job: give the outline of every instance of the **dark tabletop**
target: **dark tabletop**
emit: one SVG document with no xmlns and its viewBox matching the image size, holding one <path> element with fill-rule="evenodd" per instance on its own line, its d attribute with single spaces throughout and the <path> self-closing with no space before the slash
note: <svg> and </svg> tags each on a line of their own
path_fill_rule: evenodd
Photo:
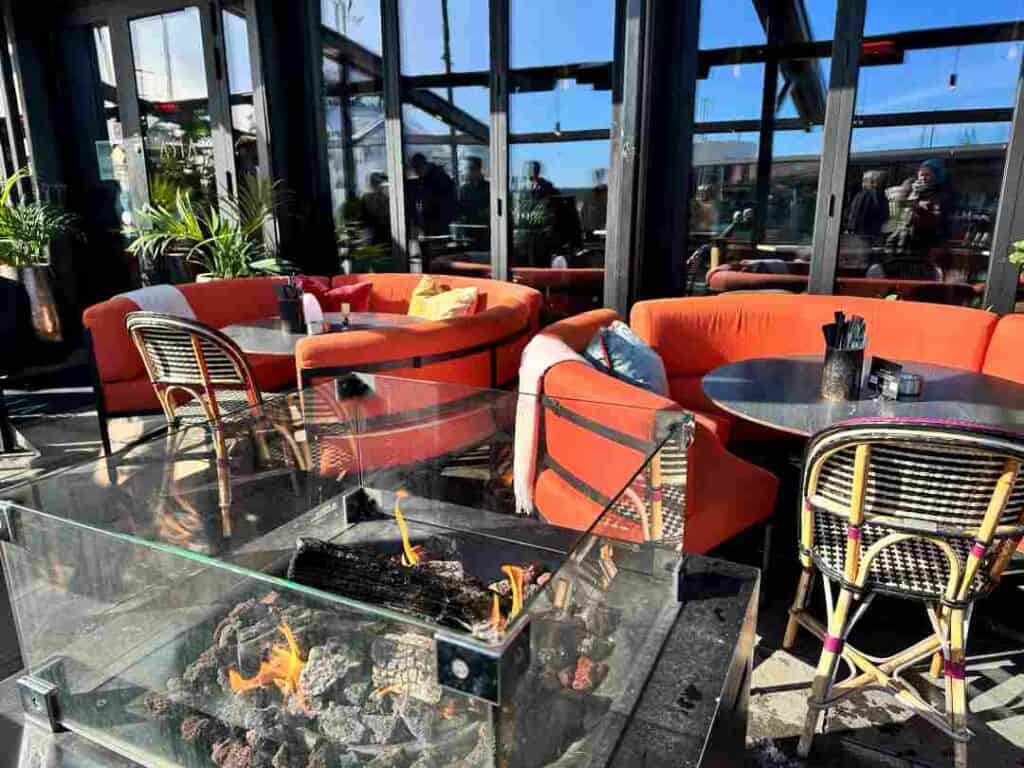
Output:
<svg viewBox="0 0 1024 768">
<path fill-rule="evenodd" d="M 291 333 L 280 318 L 267 318 L 228 325 L 221 330 L 237 344 L 246 354 L 292 355 L 299 340 L 306 337 L 306 333 Z M 324 316 L 325 320 L 330 326 L 330 332 L 343 332 L 404 326 L 427 322 L 423 319 L 402 314 L 369 312 L 350 312 L 349 317 L 350 323 L 347 330 L 342 330 L 342 313 L 327 312 Z"/>
<path fill-rule="evenodd" d="M 822 362 L 820 357 L 782 357 L 751 359 L 718 367 L 703 378 L 703 389 L 706 396 L 725 411 L 752 422 L 802 436 L 810 436 L 839 421 L 854 418 L 924 418 L 968 422 L 1010 429 L 1024 429 L 1024 384 L 965 370 L 895 359 L 908 372 L 923 376 L 922 395 L 897 401 L 877 399 L 864 386 L 860 400 L 836 403 L 823 401 L 819 396 Z M 865 360 L 865 374 L 870 367 L 870 358 Z"/>
<path fill-rule="evenodd" d="M 624 732 L 613 726 L 607 729 L 610 768 L 682 768 L 732 766 L 742 759 L 745 730 L 743 691 L 748 683 L 760 576 L 756 569 L 699 556 L 689 556 L 684 564 L 685 574 L 682 604 L 663 646 L 652 650 L 657 656 L 657 663 L 628 713 L 613 712 L 611 717 L 623 719 Z M 71 733 L 53 735 L 23 720 L 15 686 L 16 676 L 0 683 L 0 768 L 131 768 L 137 764 L 116 756 Z"/>
</svg>

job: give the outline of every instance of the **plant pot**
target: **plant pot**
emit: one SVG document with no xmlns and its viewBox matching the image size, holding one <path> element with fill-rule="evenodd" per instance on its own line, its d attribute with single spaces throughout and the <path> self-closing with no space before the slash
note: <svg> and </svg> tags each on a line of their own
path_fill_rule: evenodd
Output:
<svg viewBox="0 0 1024 768">
<path fill-rule="evenodd" d="M 38 339 L 47 342 L 62 342 L 62 332 L 58 308 L 53 286 L 53 275 L 49 265 L 41 265 L 26 267 L 13 267 L 4 265 L 0 267 L 0 275 L 22 284 L 28 294 L 33 328 Z"/>
<path fill-rule="evenodd" d="M 212 273 L 201 273 L 195 276 L 195 283 L 206 283 L 215 281 L 221 279 L 220 277 Z"/>
</svg>

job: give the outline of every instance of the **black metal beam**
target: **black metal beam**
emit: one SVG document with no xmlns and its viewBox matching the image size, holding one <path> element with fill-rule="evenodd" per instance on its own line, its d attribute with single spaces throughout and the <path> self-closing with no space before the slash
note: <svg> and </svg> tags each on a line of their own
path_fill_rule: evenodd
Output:
<svg viewBox="0 0 1024 768">
<path fill-rule="evenodd" d="M 866 10 L 866 0 L 839 0 L 835 29 L 835 43 L 824 130 L 822 156 L 815 213 L 811 263 L 808 289 L 809 293 L 833 293 L 840 240 L 846 177 L 850 154 L 850 143 L 858 81 L 861 44 Z"/>
<path fill-rule="evenodd" d="M 776 98 L 779 69 L 779 59 L 772 54 L 779 39 L 774 19 L 769 17 L 764 22 L 769 42 L 769 56 L 764 65 L 764 70 L 757 165 L 753 229 L 755 242 L 763 241 L 766 225 L 768 201 L 770 191 L 775 123 Z"/>
<path fill-rule="evenodd" d="M 575 130 L 555 132 L 510 133 L 509 144 L 542 143 L 559 143 L 579 141 L 608 140 L 611 135 L 611 129 L 591 129 L 587 130 Z"/>
<path fill-rule="evenodd" d="M 984 299 L 984 305 L 999 313 L 1008 313 L 1014 310 L 1019 287 L 1020 268 L 1009 263 L 1008 258 L 1013 243 L 1024 239 L 1024 68 L 1018 77 L 1013 123 L 1010 141 L 1007 151 L 991 247 L 991 255 Z"/>
<path fill-rule="evenodd" d="M 410 257 L 405 210 L 405 175 L 402 124 L 402 86 L 400 72 L 400 37 L 398 0 L 381 0 L 383 31 L 382 41 L 384 58 L 383 63 L 384 101 L 391 232 L 393 254 L 398 262 L 405 265 L 406 271 L 422 271 L 422 264 L 414 263 Z"/>
<path fill-rule="evenodd" d="M 443 73 L 426 75 L 403 76 L 403 83 L 406 88 L 437 88 L 460 87 L 488 87 L 490 80 L 490 71 L 473 71 L 471 72 L 455 72 L 448 74 Z"/>
<path fill-rule="evenodd" d="M 407 102 L 438 118 L 450 126 L 472 137 L 485 144 L 489 142 L 489 127 L 465 111 L 429 90 L 418 89 L 405 91 L 405 97 Z"/>
<path fill-rule="evenodd" d="M 854 115 L 852 126 L 856 128 L 889 127 L 975 123 L 1011 122 L 1015 110 L 1011 108 L 976 108 L 978 109 L 940 110 L 864 115 Z M 697 134 L 728 133 L 747 133 L 759 131 L 760 121 L 755 119 L 746 120 L 710 121 L 696 123 L 693 130 Z M 818 125 L 823 125 L 824 121 L 807 121 L 800 118 L 775 118 L 775 131 L 809 130 Z"/>
</svg>

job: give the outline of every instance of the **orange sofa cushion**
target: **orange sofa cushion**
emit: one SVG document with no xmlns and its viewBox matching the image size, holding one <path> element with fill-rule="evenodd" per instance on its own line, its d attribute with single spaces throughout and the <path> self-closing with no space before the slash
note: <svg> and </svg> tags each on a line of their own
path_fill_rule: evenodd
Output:
<svg viewBox="0 0 1024 768">
<path fill-rule="evenodd" d="M 987 347 L 998 318 L 989 312 L 967 308 L 841 296 L 745 294 L 638 302 L 631 311 L 631 328 L 660 354 L 666 366 L 673 398 L 686 407 L 714 413 L 717 409 L 704 397 L 700 382 L 706 373 L 724 364 L 750 358 L 802 354 L 822 354 L 824 344 L 820 326 L 831 321 L 835 310 L 863 316 L 867 322 L 868 354 L 937 364 L 974 371 L 980 371 Z"/>
<path fill-rule="evenodd" d="M 1022 340 L 1024 340 L 1024 315 L 1010 314 L 999 319 L 989 343 L 981 370 L 985 374 L 1024 383 L 1024 354 L 1022 354 Z"/>
</svg>

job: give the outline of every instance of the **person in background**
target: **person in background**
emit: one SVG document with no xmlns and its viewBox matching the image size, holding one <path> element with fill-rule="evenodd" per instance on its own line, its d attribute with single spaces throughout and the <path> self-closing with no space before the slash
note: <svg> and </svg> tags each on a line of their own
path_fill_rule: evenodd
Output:
<svg viewBox="0 0 1024 768">
<path fill-rule="evenodd" d="M 902 209 L 900 220 L 895 230 L 886 240 L 885 259 L 868 270 L 867 277 L 879 277 L 927 280 L 942 280 L 942 271 L 931 260 L 931 249 L 941 245 L 948 235 L 949 207 L 949 175 L 944 163 L 938 159 L 930 159 L 921 164 Z"/>
<path fill-rule="evenodd" d="M 881 189 L 882 173 L 877 171 L 868 171 L 863 174 L 861 190 L 853 197 L 847 220 L 847 231 L 864 238 L 871 242 L 877 240 L 881 235 L 882 229 L 889 217 L 888 206 L 884 193 Z"/>
<path fill-rule="evenodd" d="M 432 236 L 448 234 L 450 224 L 454 221 L 457 208 L 456 189 L 451 177 L 438 165 L 428 161 L 422 153 L 415 153 L 409 162 L 415 177 L 411 182 L 411 198 L 414 221 L 421 235 Z"/>
<path fill-rule="evenodd" d="M 466 163 L 466 181 L 459 190 L 459 209 L 461 221 L 468 224 L 488 224 L 490 207 L 490 188 L 488 180 L 484 177 L 482 157 L 474 156 L 468 156 Z"/>
<path fill-rule="evenodd" d="M 386 184 L 387 178 L 385 174 L 378 172 L 372 172 L 369 176 L 369 184 L 370 190 L 362 197 L 363 210 L 367 225 L 371 233 L 371 244 L 377 244 L 389 241 L 390 237 L 390 215 L 388 190 Z"/>
<path fill-rule="evenodd" d="M 527 175 L 529 186 L 527 191 L 530 198 L 535 201 L 542 200 L 546 200 L 559 195 L 558 191 L 553 184 L 541 175 L 542 168 L 540 161 L 529 161 L 527 164 Z"/>
</svg>

